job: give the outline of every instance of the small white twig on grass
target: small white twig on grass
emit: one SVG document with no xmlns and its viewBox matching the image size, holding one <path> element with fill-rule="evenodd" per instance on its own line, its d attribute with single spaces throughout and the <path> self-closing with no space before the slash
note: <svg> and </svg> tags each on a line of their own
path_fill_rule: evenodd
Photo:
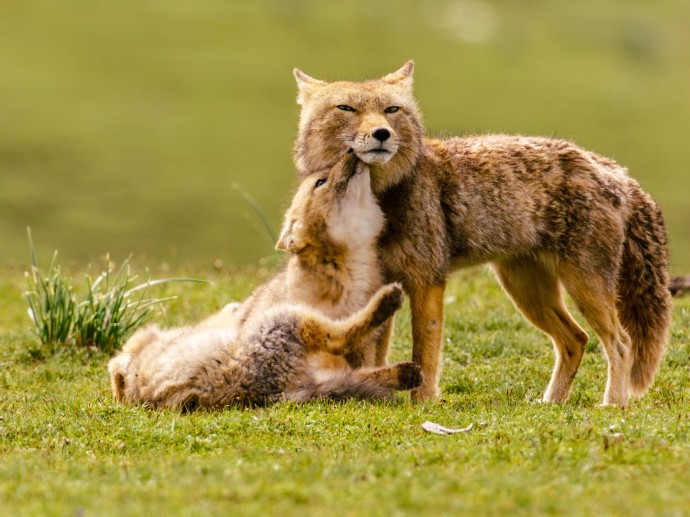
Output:
<svg viewBox="0 0 690 517">
<path fill-rule="evenodd" d="M 428 421 L 426 421 L 422 423 L 422 427 L 425 431 L 436 434 L 445 435 L 470 432 L 469 431 L 473 428 L 473 424 L 471 423 L 466 427 L 461 429 L 457 429 L 447 428 L 436 423 Z"/>
</svg>

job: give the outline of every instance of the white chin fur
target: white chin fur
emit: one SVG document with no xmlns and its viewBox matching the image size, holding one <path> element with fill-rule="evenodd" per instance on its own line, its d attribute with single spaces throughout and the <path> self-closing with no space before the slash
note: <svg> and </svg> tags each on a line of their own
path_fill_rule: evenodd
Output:
<svg viewBox="0 0 690 517">
<path fill-rule="evenodd" d="M 370 164 L 377 164 L 382 165 L 388 162 L 392 158 L 395 153 L 379 153 L 368 151 L 364 152 L 356 152 L 358 158 L 365 163 Z"/>
<path fill-rule="evenodd" d="M 365 168 L 349 180 L 348 186 L 344 195 L 331 211 L 328 217 L 328 233 L 333 240 L 346 246 L 351 251 L 361 246 L 369 246 L 374 242 L 377 235 L 381 232 L 384 222 L 383 215 L 371 190 L 370 183 L 370 174 L 368 168 Z"/>
</svg>

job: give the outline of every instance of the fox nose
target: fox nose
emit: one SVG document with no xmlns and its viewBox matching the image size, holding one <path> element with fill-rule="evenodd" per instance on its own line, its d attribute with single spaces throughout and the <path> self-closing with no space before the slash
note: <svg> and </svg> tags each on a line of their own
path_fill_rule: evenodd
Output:
<svg viewBox="0 0 690 517">
<path fill-rule="evenodd" d="M 383 142 L 387 140 L 390 136 L 390 132 L 388 129 L 384 128 L 377 128 L 377 129 L 373 131 L 372 136 L 377 140 L 381 142 Z"/>
</svg>

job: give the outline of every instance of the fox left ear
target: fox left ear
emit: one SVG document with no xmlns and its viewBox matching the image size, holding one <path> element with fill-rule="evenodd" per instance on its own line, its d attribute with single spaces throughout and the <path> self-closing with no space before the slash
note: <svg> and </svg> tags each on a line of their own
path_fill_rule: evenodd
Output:
<svg viewBox="0 0 690 517">
<path fill-rule="evenodd" d="M 299 92 L 297 102 L 300 105 L 304 103 L 310 91 L 315 87 L 325 84 L 325 82 L 314 78 L 308 75 L 297 68 L 296 67 L 293 71 L 297 84 Z"/>
<path fill-rule="evenodd" d="M 399 83 L 407 87 L 411 87 L 413 80 L 414 61 L 410 60 L 399 69 L 383 77 L 382 80 L 391 84 Z"/>
</svg>

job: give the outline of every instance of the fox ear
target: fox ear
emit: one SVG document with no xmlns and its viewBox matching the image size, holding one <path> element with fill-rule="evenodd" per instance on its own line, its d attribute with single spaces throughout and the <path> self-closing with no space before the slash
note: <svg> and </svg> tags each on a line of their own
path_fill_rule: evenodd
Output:
<svg viewBox="0 0 690 517">
<path fill-rule="evenodd" d="M 412 87 L 412 79 L 414 67 L 414 61 L 410 60 L 406 63 L 399 69 L 394 72 L 383 77 L 382 80 L 390 84 L 399 83 L 407 87 Z"/>
<path fill-rule="evenodd" d="M 301 88 L 307 85 L 315 85 L 324 84 L 324 81 L 319 80 L 312 77 L 297 68 L 293 68 L 293 73 L 296 79 L 298 87 Z"/>
<path fill-rule="evenodd" d="M 304 103 L 309 92 L 315 87 L 325 84 L 325 82 L 314 78 L 308 75 L 297 68 L 296 67 L 293 71 L 297 84 L 299 92 L 297 102 L 300 105 Z"/>
<path fill-rule="evenodd" d="M 282 251 L 293 253 L 299 251 L 298 243 L 296 241 L 293 232 L 293 227 L 298 224 L 295 220 L 287 219 L 284 225 L 279 238 L 276 244 L 276 249 Z"/>
<path fill-rule="evenodd" d="M 275 246 L 276 250 L 284 251 L 288 251 L 288 249 L 291 243 L 292 239 L 291 233 L 291 229 L 286 227 L 283 230 Z"/>
</svg>

